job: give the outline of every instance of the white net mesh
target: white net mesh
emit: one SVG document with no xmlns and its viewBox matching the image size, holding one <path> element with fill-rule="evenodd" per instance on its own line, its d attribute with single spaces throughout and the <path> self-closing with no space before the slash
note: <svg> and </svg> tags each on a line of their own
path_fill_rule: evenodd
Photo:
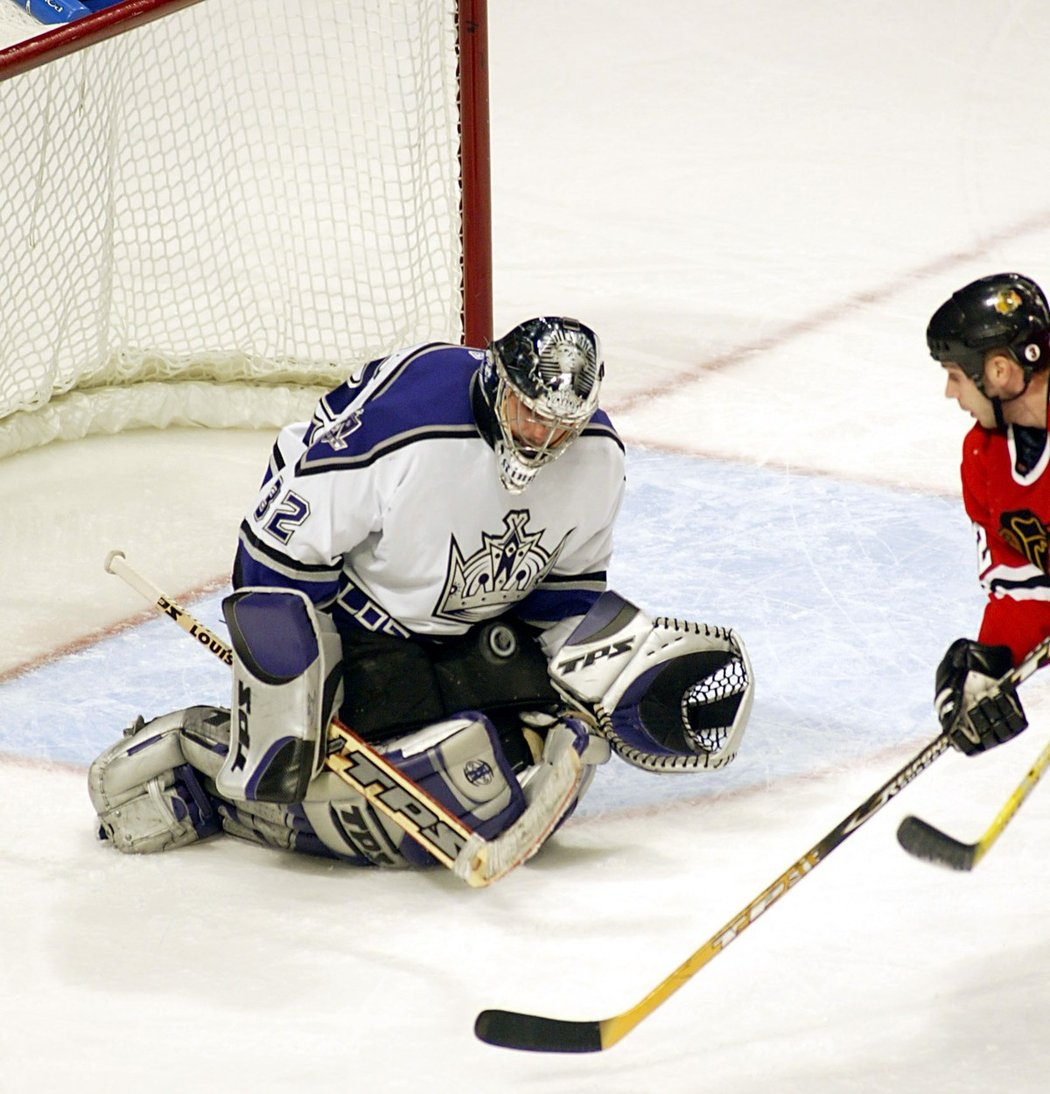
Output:
<svg viewBox="0 0 1050 1094">
<path fill-rule="evenodd" d="M 360 362 L 416 340 L 460 338 L 462 297 L 456 25 L 454 0 L 276 0 L 247 4 L 206 1 L 0 84 L 0 240 L 0 455 L 54 437 L 127 427 L 118 406 L 127 401 L 127 424 L 143 424 L 156 411 L 164 422 L 260 425 L 298 415 L 317 394 L 300 386 L 331 387 Z M 246 396 L 246 384 L 273 392 L 276 408 L 266 412 L 266 398 Z"/>
</svg>

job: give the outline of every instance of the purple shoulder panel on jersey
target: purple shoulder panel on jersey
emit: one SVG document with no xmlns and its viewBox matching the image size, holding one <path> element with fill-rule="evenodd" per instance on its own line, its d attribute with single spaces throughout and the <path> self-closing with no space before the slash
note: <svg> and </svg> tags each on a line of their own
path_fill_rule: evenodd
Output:
<svg viewBox="0 0 1050 1094">
<path fill-rule="evenodd" d="M 418 347 L 384 375 L 381 362 L 369 364 L 360 377 L 353 378 L 324 397 L 310 427 L 308 448 L 298 463 L 298 474 L 313 474 L 333 469 L 366 466 L 385 454 L 417 441 L 446 437 L 478 437 L 470 400 L 470 382 L 479 365 L 479 351 L 446 344 L 431 344 Z"/>
</svg>

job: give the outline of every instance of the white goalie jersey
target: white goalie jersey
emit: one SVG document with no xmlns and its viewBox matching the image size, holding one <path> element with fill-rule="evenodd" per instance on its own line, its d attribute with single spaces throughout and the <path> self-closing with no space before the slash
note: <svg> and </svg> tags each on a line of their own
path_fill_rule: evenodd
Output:
<svg viewBox="0 0 1050 1094">
<path fill-rule="evenodd" d="M 514 609 L 523 620 L 543 627 L 586 612 L 605 588 L 614 524 L 624 490 L 623 447 L 607 417 L 600 410 L 562 457 L 544 468 L 521 493 L 509 494 L 499 482 L 493 450 L 476 427 L 473 384 L 484 351 L 444 344 L 426 344 L 372 362 L 321 400 L 311 421 L 287 427 L 279 435 L 256 503 L 241 525 L 234 584 L 297 588 L 333 617 L 340 630 L 357 628 L 396 636 L 461 634 L 476 623 Z"/>
</svg>

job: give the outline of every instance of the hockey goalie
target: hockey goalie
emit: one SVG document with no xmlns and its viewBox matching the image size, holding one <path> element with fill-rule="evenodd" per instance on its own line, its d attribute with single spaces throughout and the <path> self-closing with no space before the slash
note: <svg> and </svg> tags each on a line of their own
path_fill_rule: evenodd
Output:
<svg viewBox="0 0 1050 1094">
<path fill-rule="evenodd" d="M 624 491 L 624 447 L 598 401 L 604 369 L 599 341 L 591 328 L 569 317 L 540 317 L 521 323 L 484 350 L 441 343 L 418 345 L 371 362 L 320 400 L 310 421 L 288 426 L 278 435 L 257 496 L 240 527 L 231 593 L 222 604 L 233 650 L 230 708 L 195 707 L 136 722 L 90 766 L 89 790 L 104 839 L 123 852 L 154 853 L 223 833 L 276 848 L 328 856 L 361 866 L 412 867 L 436 862 L 424 842 L 332 771 L 333 726 L 346 726 L 404 778 L 402 786 L 485 840 L 525 827 L 522 845 L 531 854 L 564 822 L 610 756 L 653 772 L 718 771 L 735 757 L 749 717 L 754 682 L 746 650 L 732 629 L 650 616 L 605 586 L 614 524 Z"/>
</svg>

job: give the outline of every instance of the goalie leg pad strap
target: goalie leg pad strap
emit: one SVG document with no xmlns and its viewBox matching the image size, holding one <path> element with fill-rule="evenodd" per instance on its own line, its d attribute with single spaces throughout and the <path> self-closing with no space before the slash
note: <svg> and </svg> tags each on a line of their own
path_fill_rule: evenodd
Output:
<svg viewBox="0 0 1050 1094">
<path fill-rule="evenodd" d="M 104 751 L 89 767 L 88 782 L 89 795 L 100 821 L 99 837 L 111 841 L 118 850 L 127 853 L 150 853 L 187 845 L 222 830 L 216 800 L 209 792 L 202 777 L 187 760 L 182 734 L 185 722 L 192 722 L 199 731 L 214 714 L 211 708 L 192 708 L 162 716 L 146 724 L 140 719 L 126 732 L 126 736 Z"/>
<path fill-rule="evenodd" d="M 325 838 L 315 827 L 320 828 L 316 817 L 311 821 L 306 805 L 257 802 L 222 802 L 219 807 L 223 830 L 233 837 L 272 848 L 340 860 L 354 866 L 369 866 L 375 864 L 373 857 L 362 848 L 361 843 L 367 846 L 367 839 L 359 842 L 350 831 L 342 840 L 339 836 Z"/>
</svg>

